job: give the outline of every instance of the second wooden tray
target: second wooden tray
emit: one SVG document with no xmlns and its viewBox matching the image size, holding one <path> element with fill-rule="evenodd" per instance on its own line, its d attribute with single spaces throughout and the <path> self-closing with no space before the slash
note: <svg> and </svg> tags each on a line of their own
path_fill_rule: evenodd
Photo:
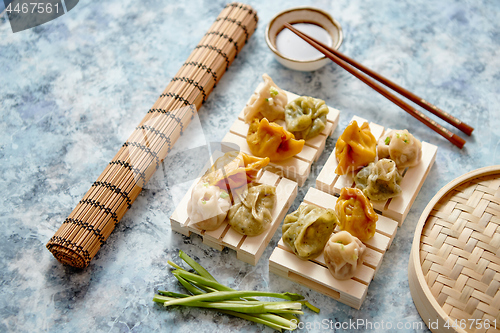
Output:
<svg viewBox="0 0 500 333">
<path fill-rule="evenodd" d="M 327 125 L 323 131 L 317 136 L 311 139 L 307 139 L 303 149 L 299 154 L 283 162 L 270 163 L 266 168 L 268 170 L 295 181 L 301 186 L 303 185 L 310 173 L 312 164 L 319 158 L 325 147 L 327 137 L 331 135 L 337 126 L 339 117 L 340 111 L 333 108 L 329 107 L 329 112 L 327 116 Z M 231 127 L 229 133 L 226 134 L 222 141 L 223 149 L 225 151 L 235 150 L 234 144 L 242 151 L 248 154 L 251 154 L 250 150 L 246 141 L 249 125 L 244 122 L 244 114 L 243 110 Z M 290 92 L 285 91 L 289 102 L 301 96 Z M 277 121 L 278 124 L 286 128 L 284 121 Z M 261 89 L 259 84 L 256 90 Z"/>
<path fill-rule="evenodd" d="M 230 227 L 226 221 L 216 230 L 212 231 L 201 230 L 193 225 L 189 225 L 189 218 L 187 212 L 187 205 L 191 195 L 191 189 L 197 184 L 198 180 L 197 178 L 191 187 L 183 198 L 170 218 L 172 230 L 176 231 L 184 235 L 189 236 L 193 233 L 200 235 L 203 239 L 204 243 L 220 251 L 225 247 L 231 248 L 237 252 L 237 258 L 249 264 L 256 265 L 270 240 L 276 231 L 297 194 L 297 183 L 286 178 L 281 177 L 268 171 L 263 171 L 257 182 L 276 186 L 276 193 L 277 201 L 272 213 L 273 218 L 271 226 L 261 234 L 257 236 L 250 237 L 239 234 Z"/>
<path fill-rule="evenodd" d="M 401 195 L 384 201 L 372 201 L 375 210 L 381 215 L 386 216 L 399 222 L 399 226 L 403 223 L 435 160 L 437 150 L 437 146 L 430 144 L 426 142 L 422 142 L 422 159 L 418 165 L 404 170 L 399 170 L 403 177 L 400 185 L 402 189 Z M 316 183 L 316 188 L 333 195 L 339 195 L 342 187 L 355 187 L 353 177 L 350 175 L 339 176 L 335 172 L 338 163 L 335 156 L 335 149 L 334 149 L 317 178 Z M 369 123 L 370 129 L 377 140 L 391 129 L 384 129 L 384 127 L 373 123 Z M 351 119 L 357 121 L 359 126 L 368 120 L 355 116 Z"/>
<path fill-rule="evenodd" d="M 391 244 L 397 232 L 398 222 L 383 216 L 379 216 L 374 237 L 364 243 L 367 247 L 364 257 L 363 265 L 359 266 L 354 277 L 348 280 L 338 280 L 333 277 L 326 266 L 323 255 L 311 260 L 303 260 L 297 257 L 289 247 L 280 240 L 269 260 L 269 271 L 310 288 L 357 309 L 360 308 L 367 294 L 368 286 L 381 265 L 384 254 Z M 334 209 L 337 198 L 331 195 L 314 188 L 309 188 L 304 199 L 304 203 L 313 204 L 320 207 Z M 338 227 L 335 232 L 339 232 Z"/>
</svg>

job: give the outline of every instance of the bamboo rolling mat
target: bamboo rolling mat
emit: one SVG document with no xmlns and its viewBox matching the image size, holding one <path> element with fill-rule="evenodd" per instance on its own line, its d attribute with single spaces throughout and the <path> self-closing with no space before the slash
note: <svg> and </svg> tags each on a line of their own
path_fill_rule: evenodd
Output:
<svg viewBox="0 0 500 333">
<path fill-rule="evenodd" d="M 166 156 L 198 110 L 256 29 L 258 18 L 256 12 L 249 6 L 239 3 L 230 3 L 224 8 L 215 21 L 155 103 L 118 152 L 47 244 L 47 247 L 60 262 L 76 267 L 83 268 L 87 266 L 107 239 L 112 231 Z"/>
<path fill-rule="evenodd" d="M 427 326 L 434 332 L 500 332 L 500 166 L 496 165 L 472 171 L 454 180 L 439 191 L 426 207 L 418 223 L 411 251 L 408 272 L 410 290 L 416 307 Z"/>
</svg>

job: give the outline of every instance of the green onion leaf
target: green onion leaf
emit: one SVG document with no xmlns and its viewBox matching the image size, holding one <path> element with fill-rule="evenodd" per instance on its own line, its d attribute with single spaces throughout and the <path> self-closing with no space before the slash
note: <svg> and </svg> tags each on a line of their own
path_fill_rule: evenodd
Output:
<svg viewBox="0 0 500 333">
<path fill-rule="evenodd" d="M 210 279 L 216 282 L 216 279 L 203 267 L 194 260 L 188 255 L 181 250 L 179 252 L 179 257 L 183 260 L 196 271 L 199 275 L 208 279 Z"/>
</svg>

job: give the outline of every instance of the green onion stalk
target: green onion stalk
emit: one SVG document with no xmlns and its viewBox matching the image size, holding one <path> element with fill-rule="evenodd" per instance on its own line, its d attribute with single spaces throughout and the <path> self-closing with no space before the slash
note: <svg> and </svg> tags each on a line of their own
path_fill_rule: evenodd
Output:
<svg viewBox="0 0 500 333">
<path fill-rule="evenodd" d="M 181 250 L 179 254 L 180 258 L 197 273 L 192 273 L 168 260 L 169 265 L 175 268 L 172 272 L 179 282 L 190 294 L 185 294 L 159 290 L 152 300 L 157 303 L 162 304 L 166 307 L 177 305 L 213 309 L 220 312 L 265 325 L 279 331 L 296 329 L 298 321 L 296 315 L 303 314 L 302 304 L 318 314 L 320 310 L 311 304 L 301 295 L 294 293 L 280 293 L 257 291 L 238 291 L 219 283 L 207 270 Z M 282 301 L 261 301 L 253 297 L 266 297 L 282 299 Z"/>
</svg>

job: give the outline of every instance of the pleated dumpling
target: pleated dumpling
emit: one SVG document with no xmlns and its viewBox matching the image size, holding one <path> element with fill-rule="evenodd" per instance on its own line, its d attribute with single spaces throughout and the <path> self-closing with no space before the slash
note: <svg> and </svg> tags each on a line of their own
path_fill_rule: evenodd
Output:
<svg viewBox="0 0 500 333">
<path fill-rule="evenodd" d="M 249 184 L 248 188 L 240 195 L 238 193 L 238 202 L 231 207 L 228 213 L 228 223 L 234 230 L 241 234 L 249 236 L 256 236 L 268 229 L 272 221 L 272 213 L 276 200 L 276 187 L 274 186 L 262 184 Z"/>
<path fill-rule="evenodd" d="M 377 142 L 371 131 L 367 122 L 363 123 L 361 127 L 358 126 L 357 121 L 353 120 L 346 128 L 335 144 L 335 154 L 338 164 L 335 173 L 341 175 L 345 175 L 367 165 L 371 162 L 375 161 L 377 154 L 376 148 Z"/>
<path fill-rule="evenodd" d="M 344 188 L 341 189 L 340 197 L 337 200 L 335 210 L 338 217 L 339 225 L 340 229 L 347 231 L 362 241 L 366 241 L 373 237 L 375 233 L 376 223 L 378 219 L 378 216 L 375 212 L 371 203 L 361 190 L 356 188 Z"/>
<path fill-rule="evenodd" d="M 282 228 L 283 240 L 286 245 L 291 248 L 298 257 L 305 260 L 318 256 L 323 250 L 325 245 L 334 229 L 337 222 L 337 218 L 334 210 L 321 208 L 313 205 L 301 205 L 296 211 L 286 216 Z"/>
<path fill-rule="evenodd" d="M 378 142 L 378 154 L 379 158 L 389 158 L 396 162 L 397 168 L 405 168 L 414 166 L 420 162 L 422 154 L 422 147 L 421 142 L 405 129 L 406 130 L 396 130 L 390 131 L 387 135 L 383 135 Z"/>
<path fill-rule="evenodd" d="M 294 135 L 275 123 L 270 123 L 265 117 L 259 121 L 256 117 L 250 125 L 247 136 L 247 142 L 253 155 L 261 157 L 269 157 L 271 162 L 276 162 L 285 160 L 299 153 L 303 148 L 305 141 L 303 140 L 295 140 Z"/>
<path fill-rule="evenodd" d="M 244 153 L 236 151 L 231 151 L 216 160 L 214 164 L 201 179 L 201 182 L 220 187 L 222 189 L 227 189 L 229 190 L 238 188 L 252 181 L 254 181 L 259 171 L 269 163 L 269 158 L 262 158 L 250 156 Z"/>
<path fill-rule="evenodd" d="M 267 74 L 263 74 L 264 85 L 252 95 L 244 110 L 244 119 L 246 123 L 250 123 L 255 118 L 261 119 L 262 118 L 266 118 L 270 121 L 274 121 L 285 118 L 284 110 L 288 100 L 286 93 L 275 84 L 271 78 Z"/>
<path fill-rule="evenodd" d="M 383 158 L 375 163 L 371 163 L 366 167 L 359 171 L 354 178 L 357 188 L 361 189 L 366 196 L 371 200 L 383 201 L 398 195 L 402 192 L 400 185 L 402 178 L 397 169 L 395 162 L 390 159 Z"/>
<path fill-rule="evenodd" d="M 207 183 L 199 182 L 193 189 L 191 193 L 191 197 L 188 203 L 187 212 L 192 224 L 203 230 L 215 230 L 221 225 L 225 218 L 231 205 L 230 195 L 225 191 L 216 186 Z"/>
<path fill-rule="evenodd" d="M 354 276 L 357 267 L 361 265 L 363 261 L 363 257 L 366 247 L 359 239 L 353 236 L 348 231 L 340 231 L 340 232 L 332 234 L 324 249 L 324 256 L 325 262 L 330 272 L 336 279 L 343 280 L 349 279 Z"/>
<path fill-rule="evenodd" d="M 287 130 L 293 133 L 297 139 L 303 139 L 307 140 L 316 136 L 323 131 L 326 125 L 327 121 L 328 108 L 323 100 L 306 96 L 302 96 L 288 103 L 285 109 L 285 118 Z"/>
</svg>

